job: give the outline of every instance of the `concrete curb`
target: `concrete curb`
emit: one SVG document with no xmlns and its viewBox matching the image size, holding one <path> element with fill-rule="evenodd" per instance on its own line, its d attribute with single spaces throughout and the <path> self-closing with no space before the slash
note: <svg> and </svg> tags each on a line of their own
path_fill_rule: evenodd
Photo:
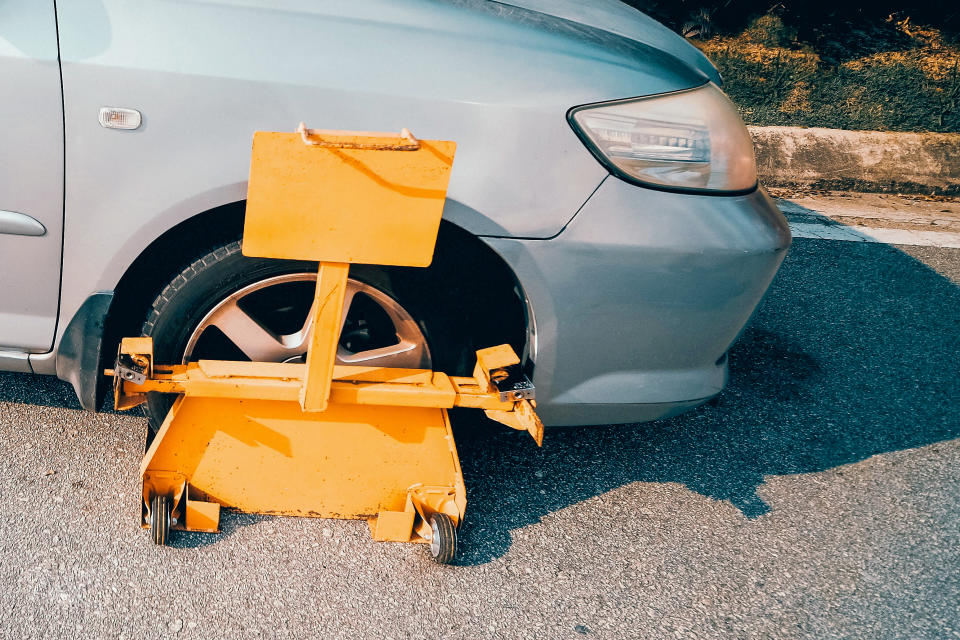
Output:
<svg viewBox="0 0 960 640">
<path fill-rule="evenodd" d="M 937 197 L 866 193 L 836 192 L 817 192 L 807 195 L 793 196 L 788 199 L 778 199 L 777 204 L 788 220 L 794 237 L 833 240 L 960 249 L 960 201 Z"/>
<path fill-rule="evenodd" d="M 930 195 L 960 195 L 960 134 L 946 133 L 903 133 L 791 127 L 748 127 L 756 147 L 758 170 L 761 183 L 766 185 L 890 193 L 918 193 Z"/>
</svg>

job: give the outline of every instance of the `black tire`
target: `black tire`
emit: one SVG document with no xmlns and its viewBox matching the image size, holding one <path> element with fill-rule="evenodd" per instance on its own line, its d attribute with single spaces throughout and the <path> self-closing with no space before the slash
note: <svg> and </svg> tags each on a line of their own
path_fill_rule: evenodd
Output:
<svg viewBox="0 0 960 640">
<path fill-rule="evenodd" d="M 154 543 L 161 546 L 169 544 L 169 539 L 172 514 L 172 505 L 169 497 L 162 495 L 156 495 L 151 499 L 150 514 L 150 525 L 151 537 Z"/>
<path fill-rule="evenodd" d="M 457 532 L 452 520 L 447 514 L 435 513 L 429 518 L 433 536 L 429 546 L 429 552 L 434 561 L 441 564 L 451 564 L 454 560 L 457 548 Z"/>
<path fill-rule="evenodd" d="M 174 364 L 182 362 L 191 336 L 208 312 L 229 295 L 249 285 L 271 277 L 295 273 L 316 273 L 317 263 L 313 262 L 244 257 L 240 252 L 240 243 L 235 241 L 215 249 L 192 263 L 168 283 L 155 300 L 142 327 L 142 334 L 154 339 L 154 362 L 161 364 Z M 436 286 L 429 286 L 429 270 L 420 270 L 353 265 L 349 276 L 372 286 L 396 300 L 414 319 L 425 337 L 434 368 L 445 370 L 470 350 L 470 345 L 455 347 L 443 311 L 435 306 Z M 170 394 L 149 393 L 146 407 L 152 432 L 157 432 L 175 397 Z M 432 296 L 434 304 L 425 304 Z"/>
</svg>

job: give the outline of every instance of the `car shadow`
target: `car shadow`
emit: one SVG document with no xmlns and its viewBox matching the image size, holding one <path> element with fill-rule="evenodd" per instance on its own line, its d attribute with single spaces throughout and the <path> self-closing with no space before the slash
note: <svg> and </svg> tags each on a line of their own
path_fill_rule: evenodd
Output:
<svg viewBox="0 0 960 640">
<path fill-rule="evenodd" d="M 257 524 L 273 516 L 245 513 L 232 510 L 222 510 L 219 525 L 219 532 L 215 534 L 200 532 L 177 531 L 170 538 L 169 546 L 175 549 L 192 549 L 210 546 L 231 535 L 236 531 L 245 527 Z"/>
<path fill-rule="evenodd" d="M 732 503 L 748 518 L 759 517 L 771 509 L 755 492 L 766 476 L 815 472 L 862 460 L 874 455 L 960 437 L 960 287 L 896 248 L 882 244 L 798 239 L 751 324 L 729 355 L 731 376 L 727 389 L 715 400 L 683 416 L 649 424 L 549 430 L 540 450 L 523 434 L 470 427 L 457 435 L 470 506 L 461 531 L 462 551 L 459 564 L 475 565 L 492 561 L 509 551 L 512 531 L 539 521 L 543 516 L 632 482 L 679 483 L 702 495 Z"/>
<path fill-rule="evenodd" d="M 69 384 L 60 380 L 53 376 L 18 373 L 0 372 L 0 402 L 8 402 L 69 409 L 82 410 L 74 390 Z"/>
<path fill-rule="evenodd" d="M 0 402 L 8 402 L 83 411 L 75 391 L 70 384 L 51 375 L 44 375 L 24 373 L 0 372 Z M 103 413 L 133 415 L 137 417 L 146 415 L 139 406 L 123 411 L 114 410 L 112 390 L 108 390 L 100 405 L 98 412 Z M 112 382 L 107 380 L 108 385 Z"/>
<path fill-rule="evenodd" d="M 537 522 L 546 515 L 633 482 L 681 483 L 699 494 L 735 505 L 747 518 L 757 518 L 771 509 L 755 492 L 767 476 L 816 472 L 888 452 L 960 437 L 960 312 L 960 287 L 891 245 L 798 238 L 746 332 L 730 352 L 730 385 L 712 402 L 677 418 L 646 424 L 548 430 L 541 450 L 525 435 L 491 423 L 479 425 L 473 414 L 454 418 L 469 504 L 461 532 L 460 565 L 481 565 L 504 555 L 510 549 L 512 531 Z M 0 373 L 0 401 L 80 409 L 70 386 L 51 377 Z M 223 533 L 260 521 L 266 516 L 224 513 Z M 201 534 L 182 534 L 174 546 L 188 548 L 212 544 L 218 537 Z"/>
</svg>

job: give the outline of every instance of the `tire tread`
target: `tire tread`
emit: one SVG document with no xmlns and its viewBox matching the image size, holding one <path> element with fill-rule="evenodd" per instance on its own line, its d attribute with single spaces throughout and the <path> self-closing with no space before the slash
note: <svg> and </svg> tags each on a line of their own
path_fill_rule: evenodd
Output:
<svg viewBox="0 0 960 640">
<path fill-rule="evenodd" d="M 435 522 L 437 527 L 440 539 L 440 547 L 438 555 L 434 557 L 435 561 L 441 564 L 451 564 L 454 560 L 457 549 L 457 531 L 452 519 L 448 515 L 441 513 L 437 513 L 431 516 L 431 521 Z"/>
<path fill-rule="evenodd" d="M 164 309 L 181 289 L 189 285 L 192 280 L 200 275 L 201 271 L 230 256 L 240 252 L 241 246 L 239 241 L 235 241 L 225 246 L 219 247 L 199 258 L 183 269 L 159 294 L 151 306 L 141 330 L 141 335 L 151 335 L 152 331 Z"/>
</svg>

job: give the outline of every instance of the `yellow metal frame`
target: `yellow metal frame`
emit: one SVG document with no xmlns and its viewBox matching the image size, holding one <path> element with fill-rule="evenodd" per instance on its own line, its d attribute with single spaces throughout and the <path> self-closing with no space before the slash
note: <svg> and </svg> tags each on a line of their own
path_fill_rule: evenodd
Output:
<svg viewBox="0 0 960 640">
<path fill-rule="evenodd" d="M 541 445 L 544 429 L 529 400 L 503 400 L 491 381 L 507 353 L 517 358 L 506 345 L 479 351 L 475 377 L 459 377 L 429 370 L 335 366 L 329 383 L 329 402 L 323 412 L 304 411 L 299 402 L 304 388 L 310 386 L 309 365 L 203 360 L 185 365 L 153 366 L 151 338 L 123 338 L 117 359 L 140 361 L 146 378 L 138 383 L 114 372 L 115 406 L 124 410 L 142 403 L 150 392 L 181 394 L 167 416 L 142 461 L 143 494 L 142 525 L 147 527 L 151 497 L 158 494 L 171 497 L 176 530 L 217 532 L 220 505 L 248 512 L 303 516 L 367 519 L 375 540 L 428 542 L 428 520 L 433 513 L 446 513 L 456 525 L 461 521 L 466 505 L 462 474 L 446 409 L 457 407 L 480 409 L 496 421 L 529 433 Z"/>
<path fill-rule="evenodd" d="M 447 410 L 456 407 L 477 408 L 494 420 L 531 434 L 539 446 L 544 432 L 527 389 L 504 391 L 504 383 L 518 367 L 519 359 L 508 345 L 478 351 L 473 377 L 458 377 L 428 370 L 335 366 L 349 262 L 425 266 L 431 259 L 456 146 L 450 141 L 419 141 L 405 130 L 399 135 L 308 130 L 302 123 L 296 134 L 263 132 L 255 134 L 243 245 L 244 255 L 321 260 L 313 306 L 313 329 L 305 364 L 202 360 L 184 365 L 154 365 L 151 338 L 123 338 L 113 374 L 116 409 L 127 409 L 144 402 L 149 392 L 180 394 L 145 455 L 140 468 L 143 483 L 141 525 L 149 526 L 153 498 L 167 497 L 173 529 L 217 532 L 221 506 L 267 514 L 367 519 L 375 540 L 425 542 L 431 539 L 430 517 L 444 513 L 455 526 L 461 523 L 466 505 L 464 484 Z"/>
</svg>

